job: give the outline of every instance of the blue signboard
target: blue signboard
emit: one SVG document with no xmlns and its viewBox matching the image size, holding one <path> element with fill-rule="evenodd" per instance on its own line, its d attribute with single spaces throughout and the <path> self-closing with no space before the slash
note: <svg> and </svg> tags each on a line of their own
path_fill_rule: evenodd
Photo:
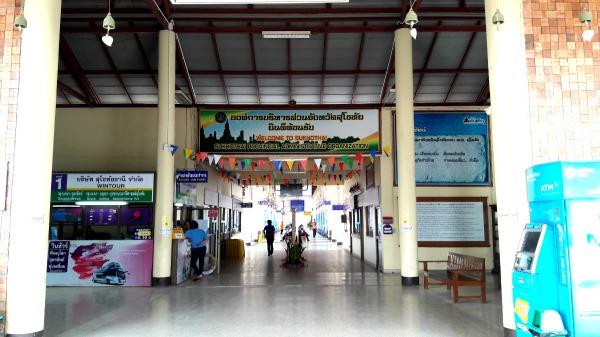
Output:
<svg viewBox="0 0 600 337">
<path fill-rule="evenodd" d="M 333 204 L 332 206 L 332 210 L 335 211 L 343 211 L 344 209 L 344 205 L 342 204 Z"/>
<path fill-rule="evenodd" d="M 489 144 L 488 131 L 488 116 L 484 113 L 433 113 L 429 114 L 415 114 L 414 122 L 415 140 L 415 162 L 416 180 L 418 184 L 441 185 L 486 185 L 490 183 L 489 172 L 488 148 Z"/>
<path fill-rule="evenodd" d="M 290 200 L 290 207 L 291 209 L 295 209 L 296 212 L 304 212 L 304 200 Z"/>
<path fill-rule="evenodd" d="M 176 170 L 176 183 L 208 183 L 208 171 L 204 170 Z"/>
</svg>

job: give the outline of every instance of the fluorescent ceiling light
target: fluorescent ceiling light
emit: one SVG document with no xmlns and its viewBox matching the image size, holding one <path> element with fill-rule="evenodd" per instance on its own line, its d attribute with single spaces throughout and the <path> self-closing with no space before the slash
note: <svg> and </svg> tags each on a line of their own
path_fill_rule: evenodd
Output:
<svg viewBox="0 0 600 337">
<path fill-rule="evenodd" d="M 192 5 L 215 4 L 298 4 L 305 3 L 309 4 L 312 3 L 346 3 L 350 0 L 171 0 L 172 4 L 179 5 L 187 4 Z"/>
<path fill-rule="evenodd" d="M 78 201 L 77 203 L 76 201 L 76 205 L 83 206 L 96 206 L 103 205 L 101 206 L 116 205 L 125 205 L 129 204 L 125 201 Z"/>
<path fill-rule="evenodd" d="M 293 39 L 306 38 L 310 38 L 311 32 L 309 31 L 262 31 L 262 37 L 268 39 L 268 38 L 275 39 Z"/>
<path fill-rule="evenodd" d="M 78 208 L 81 206 L 69 204 L 65 205 L 62 205 L 56 204 L 51 206 L 54 208 Z"/>
</svg>

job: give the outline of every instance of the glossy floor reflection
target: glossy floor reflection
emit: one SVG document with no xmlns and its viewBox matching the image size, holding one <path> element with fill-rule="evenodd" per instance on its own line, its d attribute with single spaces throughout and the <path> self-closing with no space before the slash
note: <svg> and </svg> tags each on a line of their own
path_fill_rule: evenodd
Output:
<svg viewBox="0 0 600 337">
<path fill-rule="evenodd" d="M 445 288 L 438 287 L 426 291 L 421 287 L 402 288 L 399 275 L 380 274 L 333 243 L 318 238 L 311 241 L 305 254 L 308 261 L 307 268 L 287 269 L 280 266 L 284 255 L 283 246 L 276 244 L 274 256 L 268 258 L 265 243 L 246 248 L 246 259 L 225 262 L 220 275 L 211 275 L 198 282 L 187 282 L 178 287 L 160 288 L 127 288 L 123 287 L 91 288 L 48 288 L 46 311 L 46 336 L 330 336 L 371 336 L 450 337 L 503 336 L 500 295 L 491 277 L 488 287 L 488 304 L 473 301 L 454 304 Z"/>
</svg>

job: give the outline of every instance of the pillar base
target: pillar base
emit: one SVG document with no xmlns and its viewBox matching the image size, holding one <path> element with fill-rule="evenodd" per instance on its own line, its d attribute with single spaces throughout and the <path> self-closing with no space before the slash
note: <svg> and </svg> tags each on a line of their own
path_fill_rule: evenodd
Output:
<svg viewBox="0 0 600 337">
<path fill-rule="evenodd" d="M 153 277 L 152 280 L 152 286 L 157 287 L 167 287 L 171 285 L 171 277 L 163 277 L 157 278 Z"/>
<path fill-rule="evenodd" d="M 504 337 L 515 337 L 516 335 L 516 331 L 508 328 L 504 328 Z"/>
<path fill-rule="evenodd" d="M 44 335 L 44 330 L 42 330 L 40 331 L 31 333 L 21 334 L 8 334 L 5 336 L 10 337 L 43 337 Z"/>
<path fill-rule="evenodd" d="M 401 278 L 403 287 L 404 286 L 418 286 L 419 284 L 419 277 L 408 277 L 402 276 Z"/>
</svg>

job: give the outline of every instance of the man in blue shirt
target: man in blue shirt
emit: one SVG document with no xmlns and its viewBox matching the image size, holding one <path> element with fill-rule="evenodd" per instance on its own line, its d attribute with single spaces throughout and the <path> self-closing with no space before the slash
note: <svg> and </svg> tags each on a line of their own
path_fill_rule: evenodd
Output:
<svg viewBox="0 0 600 337">
<path fill-rule="evenodd" d="M 272 225 L 272 221 L 268 220 L 267 222 L 267 226 L 264 227 L 263 232 L 265 238 L 267 242 L 268 256 L 274 255 L 273 254 L 273 245 L 276 228 Z"/>
<path fill-rule="evenodd" d="M 197 221 L 191 221 L 190 228 L 185 234 L 186 237 L 191 244 L 191 266 L 194 271 L 195 276 L 192 280 L 196 281 L 202 278 L 202 272 L 204 268 L 204 260 L 206 252 L 206 248 L 207 234 L 204 230 L 198 228 L 199 226 Z M 199 268 L 196 264 L 198 260 L 199 264 Z"/>
</svg>

